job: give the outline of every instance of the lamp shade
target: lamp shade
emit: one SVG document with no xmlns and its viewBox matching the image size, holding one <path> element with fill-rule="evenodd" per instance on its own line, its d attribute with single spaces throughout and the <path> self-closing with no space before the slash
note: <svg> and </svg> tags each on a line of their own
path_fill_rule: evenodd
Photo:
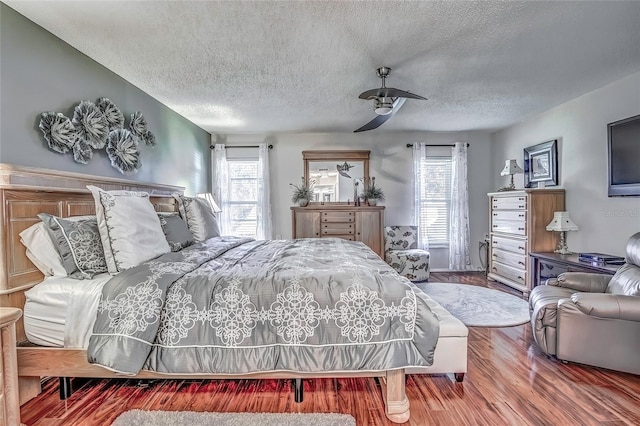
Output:
<svg viewBox="0 0 640 426">
<path fill-rule="evenodd" d="M 513 159 L 511 160 L 506 160 L 504 169 L 501 171 L 500 175 L 503 176 L 511 175 L 524 172 L 522 168 L 517 164 L 517 160 Z"/>
<path fill-rule="evenodd" d="M 554 212 L 554 216 L 551 222 L 547 225 L 546 230 L 549 231 L 563 232 L 566 231 L 576 231 L 580 228 L 574 223 L 573 223 L 570 217 L 568 212 L 564 211 L 559 212 Z"/>
<path fill-rule="evenodd" d="M 212 194 L 210 193 L 200 193 L 196 195 L 197 197 L 202 198 L 208 201 L 210 204 L 214 213 L 217 213 L 222 211 L 218 205 L 216 203 Z"/>
</svg>

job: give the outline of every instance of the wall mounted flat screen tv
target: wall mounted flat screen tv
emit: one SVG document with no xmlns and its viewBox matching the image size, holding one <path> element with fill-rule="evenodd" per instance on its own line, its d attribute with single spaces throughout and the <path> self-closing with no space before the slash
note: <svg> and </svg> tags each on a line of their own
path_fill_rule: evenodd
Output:
<svg viewBox="0 0 640 426">
<path fill-rule="evenodd" d="M 640 115 L 631 117 L 608 124 L 608 196 L 640 196 Z"/>
</svg>

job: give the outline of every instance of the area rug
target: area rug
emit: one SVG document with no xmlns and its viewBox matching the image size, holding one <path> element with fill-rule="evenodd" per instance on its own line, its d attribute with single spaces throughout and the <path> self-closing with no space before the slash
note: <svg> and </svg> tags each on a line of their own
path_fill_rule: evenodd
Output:
<svg viewBox="0 0 640 426">
<path fill-rule="evenodd" d="M 287 413 L 283 414 L 265 413 L 230 413 L 174 411 L 148 411 L 135 409 L 122 413 L 111 425 L 116 426 L 205 426 L 209 425 L 222 426 L 250 426 L 254 425 L 267 426 L 297 426 L 303 424 L 318 426 L 355 426 L 355 420 L 351 415 L 328 413 L 321 414 Z"/>
<path fill-rule="evenodd" d="M 455 317 L 459 319 L 466 325 L 472 327 L 505 327 L 519 325 L 529 321 L 530 315 L 527 302 L 515 296 L 497 290 L 471 285 L 448 283 L 415 283 L 416 286 L 441 305 Z"/>
</svg>

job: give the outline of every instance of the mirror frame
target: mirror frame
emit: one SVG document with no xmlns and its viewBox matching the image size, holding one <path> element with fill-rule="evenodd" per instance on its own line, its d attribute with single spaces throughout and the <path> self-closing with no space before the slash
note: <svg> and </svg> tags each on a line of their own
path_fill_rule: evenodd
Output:
<svg viewBox="0 0 640 426">
<path fill-rule="evenodd" d="M 366 150 L 314 150 L 310 151 L 302 151 L 304 172 L 304 178 L 305 182 L 309 182 L 310 175 L 309 172 L 309 161 L 336 161 L 340 162 L 351 161 L 363 161 L 363 173 L 364 181 L 368 183 L 369 177 L 369 167 L 370 151 Z M 324 202 L 324 204 L 346 204 L 345 202 L 337 201 L 331 202 Z"/>
</svg>

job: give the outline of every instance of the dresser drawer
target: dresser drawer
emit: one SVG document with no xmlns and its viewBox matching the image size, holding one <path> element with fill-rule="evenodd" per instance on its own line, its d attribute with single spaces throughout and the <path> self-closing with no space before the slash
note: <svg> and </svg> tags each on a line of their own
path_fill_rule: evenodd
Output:
<svg viewBox="0 0 640 426">
<path fill-rule="evenodd" d="M 517 197 L 499 197 L 493 198 L 492 205 L 493 210 L 526 210 L 527 201 L 525 196 L 519 196 Z"/>
<path fill-rule="evenodd" d="M 516 211 L 502 210 L 492 211 L 492 220 L 501 220 L 522 221 L 526 221 L 526 211 Z"/>
<path fill-rule="evenodd" d="M 355 224 L 352 222 L 324 222 L 320 225 L 323 230 L 326 229 L 347 230 L 351 230 L 355 228 Z"/>
<path fill-rule="evenodd" d="M 355 239 L 354 235 L 335 234 L 324 234 L 320 237 L 323 238 L 339 238 L 344 239 L 350 241 L 355 241 Z"/>
<path fill-rule="evenodd" d="M 526 235 L 526 225 L 525 220 L 518 221 L 512 220 L 505 220 L 497 219 L 492 221 L 492 232 L 497 232 L 508 233 L 522 236 Z"/>
<path fill-rule="evenodd" d="M 492 262 L 491 272 L 495 274 L 506 278 L 517 283 L 522 286 L 526 286 L 526 274 L 525 270 L 515 268 L 502 264 L 498 262 Z"/>
<path fill-rule="evenodd" d="M 492 261 L 497 262 L 520 269 L 526 269 L 526 256 L 523 254 L 519 254 L 506 251 L 498 249 L 492 249 Z"/>
<path fill-rule="evenodd" d="M 321 222 L 355 222 L 355 212 L 322 212 L 321 217 Z"/>
<path fill-rule="evenodd" d="M 342 235 L 340 234 L 349 235 L 354 235 L 354 228 L 350 229 L 341 227 L 337 227 L 333 226 L 338 224 L 331 224 L 333 225 L 329 227 L 323 227 L 321 230 L 321 234 L 324 235 Z"/>
<path fill-rule="evenodd" d="M 511 252 L 520 254 L 525 255 L 527 254 L 526 249 L 526 240 L 518 240 L 516 239 L 492 236 L 491 243 L 492 249 L 498 249 L 505 250 Z"/>
</svg>

